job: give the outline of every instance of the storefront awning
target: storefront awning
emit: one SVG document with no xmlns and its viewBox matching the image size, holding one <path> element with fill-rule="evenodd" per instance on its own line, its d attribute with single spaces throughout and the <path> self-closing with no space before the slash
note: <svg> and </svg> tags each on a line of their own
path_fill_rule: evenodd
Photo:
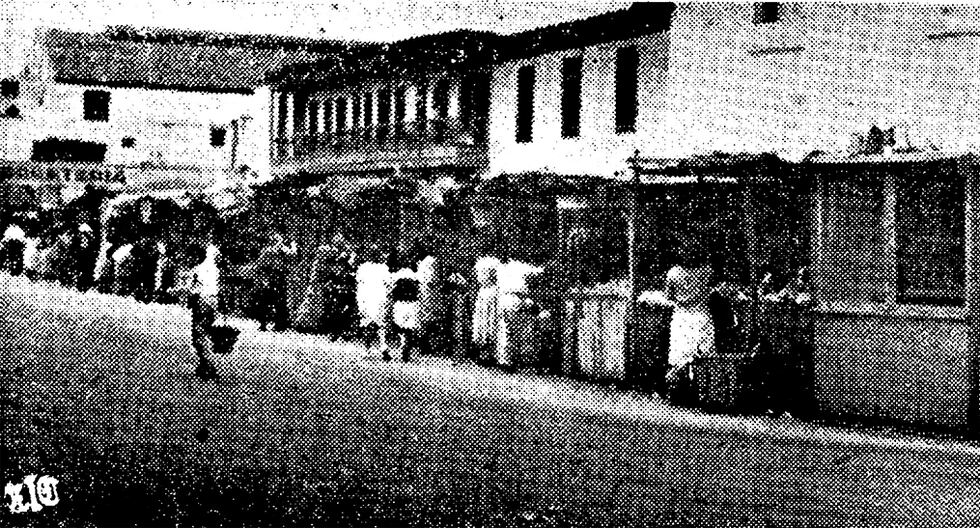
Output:
<svg viewBox="0 0 980 528">
<path fill-rule="evenodd" d="M 627 161 L 632 170 L 639 175 L 640 182 L 645 185 L 711 184 L 765 183 L 783 180 L 792 176 L 792 164 L 772 153 L 742 153 L 736 154 L 718 153 L 681 158 L 665 158 L 643 157 L 638 153 Z"/>
</svg>

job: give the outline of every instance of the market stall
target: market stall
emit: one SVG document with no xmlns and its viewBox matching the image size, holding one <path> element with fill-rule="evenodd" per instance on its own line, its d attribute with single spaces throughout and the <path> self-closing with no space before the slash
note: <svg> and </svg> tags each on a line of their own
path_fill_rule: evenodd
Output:
<svg viewBox="0 0 980 528">
<path fill-rule="evenodd" d="M 743 383 L 741 371 L 723 378 L 718 368 L 743 370 L 755 342 L 754 287 L 767 275 L 791 276 L 789 271 L 805 265 L 807 240 L 800 201 L 802 195 L 788 165 L 773 156 L 716 155 L 678 160 L 651 159 L 638 156 L 630 160 L 634 173 L 632 188 L 621 201 L 619 221 L 592 222 L 593 213 L 577 214 L 583 219 L 576 222 L 574 210 L 587 211 L 585 204 L 574 204 L 567 216 L 566 236 L 573 240 L 577 233 L 593 231 L 591 238 L 608 242 L 619 235 L 618 252 L 624 256 L 617 268 L 614 257 L 604 261 L 614 272 L 592 273 L 591 280 L 570 291 L 565 326 L 565 369 L 590 377 L 631 381 L 657 390 L 666 368 L 671 316 L 668 303 L 639 302 L 641 291 L 664 291 L 664 278 L 693 247 L 705 253 L 714 286 L 708 302 L 713 331 L 712 359 L 700 360 L 694 365 L 702 380 L 724 381 L 725 386 L 702 392 L 701 401 L 727 407 L 736 403 L 730 385 Z M 732 396 L 717 396 L 725 391 Z"/>
<path fill-rule="evenodd" d="M 561 371 L 561 354 L 563 298 L 569 276 L 560 241 L 559 197 L 569 195 L 587 195 L 602 186 L 586 179 L 540 173 L 506 174 L 478 183 L 466 197 L 473 219 L 473 229 L 470 242 L 470 253 L 484 261 L 496 261 L 492 297 L 482 296 L 481 303 L 492 303 L 496 319 L 491 325 L 498 330 L 482 348 L 482 361 L 517 368 L 529 368 L 553 372 Z M 480 296 L 480 290 L 488 292 L 487 285 L 472 281 L 471 304 Z"/>
<path fill-rule="evenodd" d="M 804 161 L 800 170 L 815 181 L 812 254 L 813 263 L 815 396 L 820 411 L 836 415 L 868 417 L 950 428 L 977 427 L 977 286 L 975 260 L 977 233 L 977 157 L 929 151 L 883 152 L 879 147 L 878 152 L 846 155 L 816 154 Z"/>
</svg>

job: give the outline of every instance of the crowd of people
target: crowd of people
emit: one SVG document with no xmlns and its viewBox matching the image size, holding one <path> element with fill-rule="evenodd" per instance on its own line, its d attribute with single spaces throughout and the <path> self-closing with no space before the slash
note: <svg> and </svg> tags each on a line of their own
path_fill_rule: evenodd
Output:
<svg viewBox="0 0 980 528">
<path fill-rule="evenodd" d="M 251 279 L 249 311 L 262 331 L 291 329 L 346 339 L 360 339 L 367 349 L 388 361 L 397 358 L 408 362 L 416 354 L 448 355 L 455 342 L 464 341 L 467 356 L 481 363 L 506 367 L 533 364 L 546 346 L 541 342 L 553 316 L 530 291 L 535 279 L 547 274 L 544 268 L 517 261 L 502 261 L 488 256 L 477 260 L 470 274 L 450 273 L 431 249 L 418 242 L 411 251 L 383 251 L 376 245 L 355 249 L 340 232 L 308 252 L 309 273 L 294 314 L 289 311 L 289 281 L 298 261 L 298 246 L 279 232 L 269 231 L 256 259 L 241 266 L 238 273 Z M 54 281 L 82 291 L 96 288 L 103 292 L 131 296 L 142 302 L 183 302 L 191 309 L 193 346 L 200 361 L 196 373 L 201 379 L 216 379 L 214 328 L 220 304 L 222 276 L 230 268 L 211 236 L 179 248 L 164 235 L 99 241 L 89 223 L 70 223 L 41 237 L 13 221 L 5 228 L 0 246 L 0 264 L 9 274 Z M 671 312 L 663 389 L 674 402 L 690 400 L 697 360 L 714 354 L 735 321 L 731 306 L 718 311 L 718 298 L 725 300 L 725 285 L 719 282 L 704 250 L 682 252 L 665 276 L 662 289 L 642 295 L 641 302 L 669 307 Z M 807 302 L 803 272 L 777 290 L 765 280 L 757 294 Z M 729 304 L 745 293 L 730 294 Z M 468 326 L 460 331 L 460 320 Z"/>
</svg>

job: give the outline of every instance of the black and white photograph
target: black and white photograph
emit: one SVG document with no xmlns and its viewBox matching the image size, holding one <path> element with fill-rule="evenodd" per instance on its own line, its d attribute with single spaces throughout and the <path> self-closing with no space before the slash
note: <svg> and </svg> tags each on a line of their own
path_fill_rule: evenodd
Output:
<svg viewBox="0 0 980 528">
<path fill-rule="evenodd" d="M 455 528 L 692 527 L 980 527 L 980 5 L 895 2 L 655 2 L 524 0 L 2 0 L 0 12 L 0 527 L 451 527 Z"/>
</svg>

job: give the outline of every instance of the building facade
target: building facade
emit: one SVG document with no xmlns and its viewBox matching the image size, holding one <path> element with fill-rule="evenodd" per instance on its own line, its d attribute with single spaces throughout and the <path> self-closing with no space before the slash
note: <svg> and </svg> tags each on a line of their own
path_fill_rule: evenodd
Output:
<svg viewBox="0 0 980 528">
<path fill-rule="evenodd" d="M 333 44 L 268 37 L 111 28 L 102 33 L 80 33 L 54 29 L 38 32 L 22 70 L 2 80 L 0 128 L 3 132 L 2 159 L 6 179 L 63 187 L 92 183 L 120 190 L 203 189 L 247 178 L 269 177 L 268 91 L 261 87 L 265 74 L 285 64 L 319 59 L 339 47 Z"/>
<path fill-rule="evenodd" d="M 439 35 L 419 37 L 383 46 L 372 47 L 330 63 L 284 70 L 274 81 L 271 104 L 274 152 L 273 172 L 282 179 L 293 179 L 300 174 L 308 174 L 314 182 L 340 175 L 352 176 L 405 174 L 430 180 L 443 176 L 468 178 L 481 171 L 486 165 L 487 117 L 489 97 L 489 65 L 494 49 L 494 35 L 461 31 Z"/>
<path fill-rule="evenodd" d="M 565 175 L 614 177 L 625 169 L 625 160 L 654 134 L 667 101 L 665 96 L 671 43 L 668 31 L 673 7 L 669 4 L 635 4 L 632 8 L 586 19 L 507 36 L 493 70 L 489 135 L 490 175 L 536 171 Z"/>
<path fill-rule="evenodd" d="M 639 4 L 621 11 L 508 36 L 449 34 L 398 43 L 312 70 L 297 69 L 274 82 L 270 99 L 274 174 L 293 181 L 321 182 L 326 175 L 402 175 L 429 180 L 439 176 L 553 175 L 627 182 L 633 170 L 656 175 L 659 165 L 677 173 L 702 171 L 719 183 L 736 179 L 719 160 L 736 160 L 741 172 L 763 171 L 758 181 L 793 178 L 803 225 L 792 224 L 791 243 L 805 246 L 814 301 L 813 326 L 814 394 L 821 412 L 953 427 L 976 425 L 980 376 L 977 282 L 973 263 L 977 185 L 972 154 L 980 147 L 977 123 L 980 11 L 970 6 L 757 3 L 753 4 Z M 571 212 L 560 217 L 559 237 L 594 228 L 590 207 L 623 206 L 577 199 L 556 200 Z M 421 61 L 411 53 L 433 46 L 447 51 L 481 40 L 479 61 Z M 661 217 L 671 208 L 657 205 L 640 222 L 655 242 L 641 251 L 663 251 L 664 225 L 687 223 Z M 762 210 L 759 222 L 767 222 L 766 203 L 729 193 L 725 207 Z M 653 185 L 645 191 L 654 203 L 668 203 L 677 192 Z M 750 256 L 749 289 L 770 264 Z M 743 234 L 748 246 L 766 246 L 754 223 Z M 626 223 L 613 219 L 600 239 L 627 232 Z M 707 188 L 689 187 L 683 194 L 693 201 Z M 653 177 L 642 182 L 701 181 Z"/>
</svg>

